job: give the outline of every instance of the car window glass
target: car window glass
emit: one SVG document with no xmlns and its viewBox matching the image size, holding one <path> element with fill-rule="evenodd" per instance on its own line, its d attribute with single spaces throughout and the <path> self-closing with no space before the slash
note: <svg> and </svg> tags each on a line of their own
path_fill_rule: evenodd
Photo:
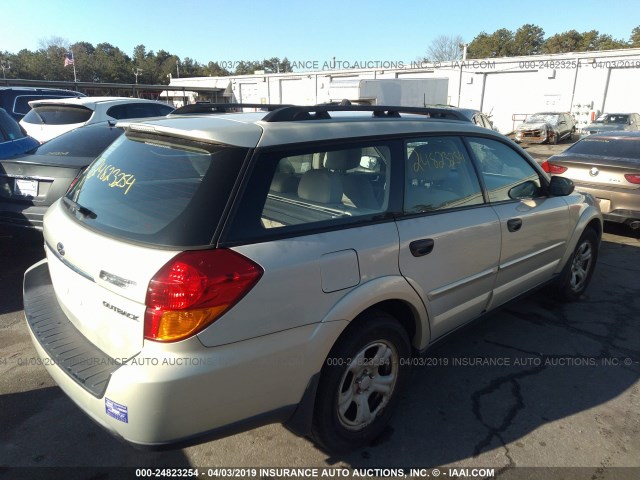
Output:
<svg viewBox="0 0 640 480">
<path fill-rule="evenodd" d="M 19 125 L 4 109 L 0 109 L 0 134 L 8 140 L 13 140 L 21 138 L 25 136 L 21 130 Z"/>
<path fill-rule="evenodd" d="M 54 138 L 39 146 L 34 153 L 42 155 L 78 157 L 96 157 L 103 151 L 117 138 L 123 133 L 122 129 L 114 127 L 92 126 L 83 126 Z"/>
<path fill-rule="evenodd" d="M 416 139 L 406 143 L 405 193 L 404 208 L 404 213 L 416 213 L 481 204 L 483 199 L 479 182 L 471 162 L 460 139 L 456 137 L 430 137 L 422 139 Z"/>
<path fill-rule="evenodd" d="M 29 111 L 23 119 L 25 123 L 52 125 L 62 125 L 83 123 L 87 121 L 91 118 L 93 111 L 87 108 L 74 106 L 62 105 L 42 105 L 36 107 Z"/>
<path fill-rule="evenodd" d="M 167 105 L 162 105 L 142 103 L 130 103 L 128 104 L 115 105 L 107 110 L 107 115 L 116 119 L 143 118 L 157 116 L 163 116 L 173 111 L 173 108 Z"/>
<path fill-rule="evenodd" d="M 122 238 L 149 243 L 174 246 L 205 245 L 209 243 L 225 208 L 239 170 L 248 149 L 207 144 L 146 134 L 130 135 L 120 136 L 87 170 L 67 196 L 64 205 L 76 219 L 100 231 Z"/>
<path fill-rule="evenodd" d="M 380 213 L 388 210 L 391 148 L 383 143 L 355 143 L 349 146 L 315 148 L 283 152 L 270 152 L 259 155 L 254 164 L 250 178 L 238 209 L 242 214 L 236 215 L 228 237 L 232 241 L 243 241 L 255 238 L 350 224 L 380 218 Z"/>
<path fill-rule="evenodd" d="M 634 138 L 614 139 L 603 137 L 594 136 L 585 138 L 571 146 L 566 152 L 573 154 L 583 154 L 601 156 L 606 156 L 630 159 L 634 159 L 636 162 L 640 162 L 639 158 L 640 146 L 640 138 Z"/>
<path fill-rule="evenodd" d="M 14 103 L 14 112 L 23 115 L 29 112 L 31 108 L 28 103 L 29 101 L 38 100 L 50 99 L 63 98 L 69 96 L 61 95 L 56 95 L 44 94 L 42 95 L 35 94 L 31 95 L 21 95 L 16 97 Z"/>
<path fill-rule="evenodd" d="M 497 202 L 511 200 L 509 196 L 509 190 L 515 186 L 531 180 L 539 189 L 541 185 L 539 176 L 535 169 L 529 164 L 527 160 L 510 147 L 498 141 L 482 138 L 468 138 L 469 145 L 480 166 L 481 173 L 491 202 Z"/>
</svg>

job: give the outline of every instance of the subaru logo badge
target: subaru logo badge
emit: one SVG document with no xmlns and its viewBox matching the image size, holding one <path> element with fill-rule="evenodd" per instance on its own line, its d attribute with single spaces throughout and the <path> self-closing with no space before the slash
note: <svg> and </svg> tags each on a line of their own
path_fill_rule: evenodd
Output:
<svg viewBox="0 0 640 480">
<path fill-rule="evenodd" d="M 64 245 L 60 242 L 58 242 L 57 245 L 57 250 L 60 255 L 63 256 L 65 255 Z"/>
<path fill-rule="evenodd" d="M 599 173 L 599 172 L 598 168 L 594 167 L 592 167 L 589 172 L 590 176 L 594 177 L 598 175 Z"/>
</svg>

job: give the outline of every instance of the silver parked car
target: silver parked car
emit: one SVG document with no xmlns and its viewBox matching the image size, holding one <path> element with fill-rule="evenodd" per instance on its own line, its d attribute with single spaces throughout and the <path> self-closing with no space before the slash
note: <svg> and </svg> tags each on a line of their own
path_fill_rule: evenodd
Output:
<svg viewBox="0 0 640 480">
<path fill-rule="evenodd" d="M 297 434 L 310 436 L 324 449 L 338 451 L 365 445 L 382 432 L 407 381 L 410 359 L 458 328 L 545 283 L 554 282 L 556 292 L 565 299 L 578 299 L 587 287 L 597 259 L 603 219 L 591 195 L 574 192 L 571 180 L 548 176 L 529 155 L 503 135 L 476 126 L 451 110 L 374 106 L 287 106 L 267 112 L 215 114 L 204 104 L 187 114 L 122 125 L 126 132 L 91 164 L 70 191 L 50 208 L 43 221 L 46 258 L 24 273 L 24 300 L 27 323 L 37 351 L 56 383 L 98 424 L 135 445 L 149 447 L 193 443 L 271 422 L 282 422 Z"/>
<path fill-rule="evenodd" d="M 584 127 L 581 132 L 584 136 L 600 133 L 610 133 L 618 131 L 636 131 L 640 130 L 640 115 L 637 113 L 607 113 L 599 116 L 590 124 Z"/>
</svg>

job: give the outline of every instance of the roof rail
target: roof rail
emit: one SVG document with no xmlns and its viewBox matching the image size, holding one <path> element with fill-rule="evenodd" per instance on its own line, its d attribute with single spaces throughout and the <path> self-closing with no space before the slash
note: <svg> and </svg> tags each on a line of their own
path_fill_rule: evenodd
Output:
<svg viewBox="0 0 640 480">
<path fill-rule="evenodd" d="M 189 114 L 218 113 L 229 113 L 242 111 L 243 108 L 252 108 L 259 109 L 263 111 L 270 111 L 292 105 L 288 104 L 267 104 L 245 103 L 219 103 L 197 102 L 198 103 L 185 105 L 174 110 L 170 115 Z"/>
<path fill-rule="evenodd" d="M 387 118 L 399 118 L 401 113 L 406 114 L 414 114 L 427 116 L 431 118 L 470 121 L 462 113 L 450 108 L 412 107 L 377 105 L 338 105 L 323 104 L 312 106 L 282 106 L 269 112 L 262 120 L 266 122 L 279 122 L 309 120 L 331 119 L 330 112 L 372 112 L 372 117 Z"/>
</svg>

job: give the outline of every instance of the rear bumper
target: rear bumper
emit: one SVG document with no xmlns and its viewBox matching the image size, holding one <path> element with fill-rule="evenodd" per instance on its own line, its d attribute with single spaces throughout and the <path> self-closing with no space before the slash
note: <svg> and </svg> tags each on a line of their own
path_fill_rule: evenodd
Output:
<svg viewBox="0 0 640 480">
<path fill-rule="evenodd" d="M 619 223 L 629 223 L 640 220 L 640 188 L 636 189 L 624 189 L 613 187 L 601 188 L 590 185 L 583 185 L 576 183 L 576 190 L 587 192 L 597 199 L 600 205 L 604 220 Z"/>
<path fill-rule="evenodd" d="M 344 327 L 341 321 L 309 325 L 222 346 L 205 348 L 196 337 L 169 345 L 146 341 L 142 351 L 131 359 L 112 359 L 99 350 L 71 325 L 58 304 L 49 274 L 47 260 L 42 260 L 25 272 L 24 291 L 25 314 L 34 345 L 48 372 L 65 393 L 91 418 L 113 434 L 139 447 L 157 449 L 190 444 L 227 435 L 270 422 L 287 420 L 303 397 L 310 380 L 319 370 L 326 354 L 313 347 L 321 336 L 330 341 L 336 338 Z"/>
</svg>

